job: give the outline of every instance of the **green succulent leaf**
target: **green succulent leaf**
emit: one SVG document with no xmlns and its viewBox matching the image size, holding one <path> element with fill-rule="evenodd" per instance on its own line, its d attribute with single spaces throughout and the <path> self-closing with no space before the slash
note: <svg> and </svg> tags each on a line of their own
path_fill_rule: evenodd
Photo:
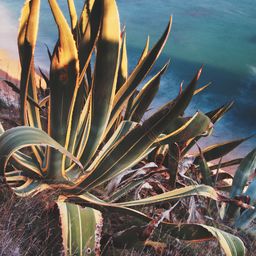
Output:
<svg viewBox="0 0 256 256">
<path fill-rule="evenodd" d="M 30 174 L 31 175 L 35 175 L 41 177 L 43 176 L 43 172 L 38 163 L 37 163 L 30 157 L 22 153 L 17 151 L 17 152 L 13 154 L 11 160 L 10 158 L 10 163 L 16 168 L 14 169 L 25 171 L 25 172 Z"/>
<path fill-rule="evenodd" d="M 150 39 L 148 35 L 146 42 L 146 43 L 139 59 L 137 65 L 139 65 L 144 59 L 147 55 L 149 50 L 149 45 Z"/>
<path fill-rule="evenodd" d="M 247 233 L 247 231 L 250 227 L 251 222 L 256 219 L 256 209 L 245 209 L 241 214 L 235 221 L 235 227 L 241 229 L 245 230 Z M 256 206 L 256 179 L 254 179 L 250 184 L 244 194 L 246 197 L 247 195 L 250 200 L 250 205 Z"/>
<path fill-rule="evenodd" d="M 204 185 L 190 185 L 192 186 L 187 186 L 183 188 L 176 189 L 154 196 L 138 200 L 119 203 L 118 204 L 118 205 L 126 207 L 131 207 L 135 206 L 151 204 L 168 201 L 174 199 L 176 199 L 189 196 L 201 196 L 208 197 L 214 200 L 219 200 L 220 198 L 214 188 Z"/>
<path fill-rule="evenodd" d="M 86 1 L 83 10 L 81 14 L 80 21 L 81 39 L 80 39 L 78 48 L 80 68 L 79 84 L 82 82 L 85 76 L 86 72 L 90 66 L 90 60 L 96 45 L 97 39 L 99 35 L 102 20 L 103 10 L 102 11 L 103 6 L 102 1 L 98 1 L 90 0 L 91 1 Z"/>
<path fill-rule="evenodd" d="M 156 143 L 161 143 L 161 144 L 177 142 L 186 142 L 194 138 L 203 134 L 208 134 L 212 127 L 212 124 L 210 119 L 205 115 L 201 112 L 197 112 L 193 117 L 189 118 L 183 118 L 181 117 L 177 118 L 176 122 L 174 122 L 169 126 L 167 130 L 165 130 L 166 135 L 158 139 Z"/>
<path fill-rule="evenodd" d="M 254 220 L 255 220 L 256 216 L 256 210 L 254 209 L 245 209 L 247 210 L 243 211 L 241 215 L 236 219 L 235 223 L 235 227 L 241 229 L 245 230 L 250 227 L 251 222 Z"/>
<path fill-rule="evenodd" d="M 223 117 L 225 113 L 229 111 L 233 104 L 233 102 L 230 102 L 216 109 L 205 114 L 205 115 L 209 117 L 212 123 L 214 124 L 218 121 Z M 196 143 L 202 136 L 199 136 L 194 139 L 195 140 L 190 141 L 184 150 L 183 149 L 182 155 L 185 155 Z M 204 88 L 204 86 L 198 89 L 199 93 L 201 88 L 205 89 Z"/>
<path fill-rule="evenodd" d="M 43 146 L 49 146 L 54 148 L 69 157 L 78 164 L 80 168 L 84 168 L 83 167 L 80 162 L 63 147 L 42 130 L 35 128 L 25 126 L 21 126 L 10 129 L 3 133 L 0 137 L 0 146 L 1 150 L 0 155 L 0 177 L 5 177 L 4 173 L 6 169 L 8 161 L 13 154 L 17 151 L 25 147 L 34 145 Z"/>
<path fill-rule="evenodd" d="M 222 162 L 222 163 L 209 166 L 210 170 L 214 170 L 220 168 L 231 167 L 229 166 L 239 165 L 241 163 L 242 159 L 243 158 L 236 158 L 238 159 L 229 160 L 231 161 Z"/>
<path fill-rule="evenodd" d="M 199 146 L 200 155 L 199 166 L 200 171 L 202 175 L 202 180 L 204 184 L 211 186 L 213 186 L 213 183 L 211 177 L 211 172 L 206 160 L 203 153 L 200 148 Z"/>
<path fill-rule="evenodd" d="M 124 170 L 132 166 L 144 157 L 146 152 L 148 153 L 151 150 L 155 140 L 161 134 L 168 124 L 177 118 L 187 107 L 193 95 L 198 78 L 199 79 L 201 72 L 201 68 L 189 85 L 173 104 L 173 102 L 168 103 L 144 122 L 142 126 L 138 125 L 109 149 L 100 160 L 92 169 L 89 166 L 89 173 L 81 176 L 77 182 L 75 190 L 87 191 L 91 188 L 103 183 L 122 172 Z"/>
<path fill-rule="evenodd" d="M 28 109 L 28 104 L 27 99 L 29 94 L 33 95 L 32 97 L 37 101 L 36 89 L 35 82 L 34 59 L 34 54 L 38 31 L 39 16 L 40 0 L 29 0 L 31 1 L 26 1 L 22 10 L 18 34 L 18 44 L 19 52 L 21 67 L 20 92 L 21 112 L 21 117 L 24 124 L 29 124 L 29 118 L 28 113 L 34 116 L 33 120 L 30 115 L 30 122 L 34 121 L 39 123 L 36 125 L 40 125 L 39 111 L 32 106 L 32 109 Z"/>
<path fill-rule="evenodd" d="M 71 23 L 71 27 L 74 34 L 76 27 L 77 29 L 77 19 L 78 21 L 77 16 L 76 9 L 75 7 L 74 0 L 68 0 L 68 6 L 70 17 Z"/>
<path fill-rule="evenodd" d="M 224 115 L 224 114 L 230 110 L 234 103 L 233 101 L 231 102 L 230 102 L 218 108 L 207 113 L 205 114 L 211 119 L 212 123 L 215 123 L 219 121 Z"/>
<path fill-rule="evenodd" d="M 245 193 L 244 193 L 245 195 L 250 197 L 250 204 L 252 205 L 256 204 L 256 180 L 254 177 L 254 179 L 249 185 Z"/>
<path fill-rule="evenodd" d="M 208 83 L 200 87 L 196 90 L 195 89 L 194 95 L 196 95 L 208 88 L 211 84 L 211 82 Z"/>
<path fill-rule="evenodd" d="M 246 249 L 245 251 L 245 247 L 243 243 L 239 238 L 224 231 L 222 231 L 210 226 L 202 225 L 202 226 L 210 232 L 219 242 L 222 248 L 227 256 L 240 256 L 245 255 Z"/>
<path fill-rule="evenodd" d="M 238 196 L 242 195 L 243 191 L 244 188 L 246 184 L 251 173 L 255 170 L 256 166 L 256 149 L 254 149 L 248 154 L 246 156 L 241 162 L 235 174 L 230 192 L 230 197 L 233 198 L 236 196 Z M 229 219 L 233 217 L 237 214 L 238 207 L 236 205 L 230 204 L 227 206 L 225 218 Z M 248 211 L 244 216 L 245 216 L 252 213 L 252 211 Z"/>
<path fill-rule="evenodd" d="M 116 4 L 114 0 L 105 0 L 103 3 L 103 18 L 99 37 L 98 41 L 96 61 L 92 89 L 92 114 L 91 127 L 86 147 L 82 156 L 81 157 L 81 161 L 84 165 L 88 164 L 98 147 L 103 138 L 106 126 L 109 119 L 116 89 L 118 70 L 120 43 L 120 31 L 119 16 Z"/>
<path fill-rule="evenodd" d="M 91 19 L 91 15 L 92 9 L 94 5 L 95 0 L 92 0 L 88 1 L 84 1 L 84 5 L 79 19 L 79 24 L 80 34 L 82 35 L 84 34 L 86 29 L 88 25 L 89 19 Z"/>
<path fill-rule="evenodd" d="M 155 76 L 148 81 L 140 91 L 133 101 L 132 107 L 131 109 L 130 120 L 134 121 L 135 122 L 140 122 L 143 116 L 147 110 L 155 96 L 158 90 L 159 89 L 161 76 L 164 74 L 168 67 L 169 63 L 169 61 Z"/>
<path fill-rule="evenodd" d="M 199 224 L 176 224 L 164 222 L 159 222 L 159 228 L 163 231 L 161 232 L 167 233 L 176 238 L 189 241 L 198 242 L 210 240 L 215 239 L 219 242 L 226 255 L 231 256 L 245 256 L 245 248 L 243 242 L 237 237 L 233 235 L 220 230 L 216 228 L 205 225 Z M 134 222 L 141 226 L 142 223 L 146 224 L 150 224 L 153 220 L 144 214 L 136 210 L 129 208 L 117 205 L 117 204 L 106 203 L 88 196 L 85 195 L 81 196 L 71 196 L 61 199 L 84 206 L 92 207 L 103 212 L 111 211 L 112 212 L 118 212 L 126 215 L 130 215 L 134 217 Z M 143 232 L 146 229 L 142 229 Z"/>
<path fill-rule="evenodd" d="M 203 150 L 203 154 L 207 162 L 217 159 L 224 156 L 230 152 L 242 143 L 247 140 L 251 138 L 251 137 L 252 136 L 236 140 L 226 142 L 218 144 L 215 144 L 208 147 Z M 200 157 L 200 153 L 196 155 L 195 163 L 197 163 Z"/>
<path fill-rule="evenodd" d="M 88 207 L 84 208 L 74 204 L 62 202 L 57 202 L 60 213 L 61 225 L 64 250 L 65 255 L 77 255 L 81 256 L 86 255 L 100 255 L 100 244 L 101 234 L 103 222 L 102 214 L 98 211 Z"/>
<path fill-rule="evenodd" d="M 128 76 L 128 59 L 127 55 L 126 40 L 126 33 L 124 33 L 122 37 L 122 42 L 121 51 L 120 62 L 118 76 L 116 90 L 117 92 L 126 81 Z"/>
<path fill-rule="evenodd" d="M 243 190 L 250 175 L 255 169 L 256 167 L 256 149 L 254 149 L 243 159 L 238 168 L 235 174 L 233 181 L 232 187 L 230 193 L 230 195 L 233 199 L 234 197 L 234 196 L 242 194 Z"/>
<path fill-rule="evenodd" d="M 123 109 L 123 107 L 125 104 L 129 99 L 136 89 L 139 84 L 145 77 L 148 74 L 156 60 L 159 56 L 166 42 L 170 32 L 172 22 L 172 18 L 170 18 L 170 20 L 165 31 L 159 40 L 155 45 L 152 50 L 148 53 L 144 59 L 139 63 L 131 74 L 128 78 L 126 82 L 120 89 L 115 96 L 114 102 L 113 103 L 113 107 L 110 119 L 106 133 L 110 130 L 114 123 L 117 118 Z"/>
</svg>

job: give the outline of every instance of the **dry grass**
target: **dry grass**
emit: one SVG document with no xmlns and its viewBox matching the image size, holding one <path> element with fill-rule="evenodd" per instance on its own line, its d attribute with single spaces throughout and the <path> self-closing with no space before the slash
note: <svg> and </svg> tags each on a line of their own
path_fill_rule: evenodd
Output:
<svg viewBox="0 0 256 256">
<path fill-rule="evenodd" d="M 28 198 L 17 198 L 7 187 L 2 187 L 0 190 L 1 195 L 0 206 L 0 256 L 21 255 L 61 255 L 62 245 L 59 224 L 59 215 L 57 207 L 52 207 L 54 204 L 50 198 L 43 197 L 42 195 Z"/>
</svg>

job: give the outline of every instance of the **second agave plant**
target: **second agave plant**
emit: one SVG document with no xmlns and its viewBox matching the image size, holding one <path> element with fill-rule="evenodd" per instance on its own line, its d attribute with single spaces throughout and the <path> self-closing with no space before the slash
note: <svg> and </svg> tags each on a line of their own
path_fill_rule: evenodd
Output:
<svg viewBox="0 0 256 256">
<path fill-rule="evenodd" d="M 59 38 L 52 53 L 48 51 L 51 65 L 48 72 L 40 72 L 47 85 L 47 94 L 42 99 L 35 77 L 34 56 L 38 30 L 40 7 L 40 0 L 25 1 L 21 16 L 18 37 L 18 46 L 21 66 L 20 91 L 20 112 L 23 125 L 6 131 L 1 126 L 0 133 L 0 173 L 2 180 L 11 187 L 18 196 L 32 196 L 36 194 L 54 192 L 54 198 L 60 211 L 64 251 L 66 255 L 100 254 L 100 240 L 103 222 L 102 214 L 109 211 L 132 216 L 141 221 L 144 226 L 152 225 L 152 219 L 133 207 L 153 204 L 190 196 L 204 196 L 219 202 L 222 198 L 214 188 L 206 185 L 197 185 L 183 186 L 161 194 L 138 200 L 116 202 L 112 197 L 103 200 L 104 196 L 99 194 L 111 180 L 138 163 L 143 159 L 149 159 L 156 152 L 165 152 L 164 147 L 186 143 L 183 154 L 191 147 L 195 140 L 210 133 L 213 123 L 223 115 L 228 105 L 207 114 L 198 111 L 191 117 L 184 117 L 184 113 L 193 96 L 203 90 L 206 86 L 197 88 L 197 83 L 202 71 L 200 68 L 188 85 L 178 95 L 142 122 L 142 118 L 150 105 L 159 87 L 161 78 L 168 66 L 168 62 L 145 83 L 141 90 L 137 89 L 149 73 L 164 47 L 170 32 L 172 20 L 170 17 L 166 29 L 150 51 L 148 40 L 135 68 L 129 73 L 126 48 L 126 34 L 121 32 L 117 6 L 115 0 L 102 0 L 86 1 L 80 15 L 78 17 L 73 0 L 68 1 L 71 27 L 66 20 L 56 0 L 48 1 L 58 29 Z M 200 224 L 177 224 L 169 222 L 162 222 L 158 225 L 175 237 L 196 242 L 217 239 L 227 255 L 244 255 L 245 247 L 239 238 L 213 227 Z M 115 191 L 122 195 L 130 191 L 129 187 L 125 186 Z M 153 231 L 139 241 L 143 245 Z M 136 186 L 137 181 L 133 180 L 129 186 Z"/>
</svg>

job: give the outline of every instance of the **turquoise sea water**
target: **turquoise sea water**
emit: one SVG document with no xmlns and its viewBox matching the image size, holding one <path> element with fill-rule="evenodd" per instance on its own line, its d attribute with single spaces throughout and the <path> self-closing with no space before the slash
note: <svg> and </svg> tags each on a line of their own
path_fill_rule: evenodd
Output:
<svg viewBox="0 0 256 256">
<path fill-rule="evenodd" d="M 164 30 L 170 15 L 173 15 L 173 24 L 170 38 L 161 57 L 152 73 L 156 72 L 167 59 L 171 58 L 171 64 L 168 71 L 162 80 L 162 84 L 157 98 L 153 104 L 155 108 L 177 95 L 179 85 L 182 80 L 186 83 L 190 80 L 197 69 L 203 64 L 205 65 L 202 77 L 201 84 L 211 81 L 213 85 L 195 98 L 188 113 L 197 110 L 208 111 L 229 101 L 235 100 L 235 106 L 217 126 L 212 138 L 215 141 L 232 139 L 256 133 L 256 0 L 250 0 L 142 0 L 117 0 L 122 24 L 126 26 L 128 45 L 128 52 L 131 70 L 135 64 L 145 43 L 146 37 L 150 35 L 151 47 Z M 0 0 L 0 23 L 0 48 L 15 49 L 16 31 L 18 19 L 23 2 L 22 0 Z M 52 49 L 56 40 L 57 33 L 47 1 L 43 0 L 42 5 L 40 23 L 40 30 L 36 55 L 37 64 L 44 67 L 48 65 L 44 43 Z M 256 139 L 244 144 L 236 154 L 256 146 Z M 59 1 L 61 6 L 67 14 L 66 1 Z M 82 7 L 82 0 L 75 0 L 78 9 Z"/>
</svg>

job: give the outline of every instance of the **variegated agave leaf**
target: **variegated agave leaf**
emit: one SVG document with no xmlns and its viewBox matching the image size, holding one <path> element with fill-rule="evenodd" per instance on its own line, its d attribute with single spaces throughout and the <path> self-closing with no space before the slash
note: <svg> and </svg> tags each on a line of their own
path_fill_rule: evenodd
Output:
<svg viewBox="0 0 256 256">
<path fill-rule="evenodd" d="M 230 192 L 230 197 L 232 198 L 239 197 L 243 195 L 243 191 L 245 187 L 249 177 L 252 172 L 255 171 L 256 165 L 256 149 L 254 149 L 242 160 L 235 174 Z M 238 217 L 236 224 L 239 227 L 247 226 L 254 217 L 254 211 L 256 210 L 247 210 L 243 213 L 241 217 L 239 217 L 238 212 L 238 207 L 232 203 L 227 206 L 225 217 L 227 219 L 231 219 L 235 217 Z M 246 194 L 245 192 L 245 196 L 249 196 L 249 198 L 252 197 L 252 202 L 253 204 L 254 195 L 254 191 L 251 190 L 254 186 L 254 182 L 253 182 L 251 187 L 248 188 Z M 247 220 L 246 221 L 244 216 L 248 216 Z"/>
<path fill-rule="evenodd" d="M 61 225 L 64 251 L 65 255 L 94 255 L 99 256 L 101 248 L 100 247 L 100 243 L 103 223 L 103 219 L 102 214 L 98 211 L 91 208 L 83 208 L 77 205 L 69 203 L 61 202 L 57 203 L 60 213 Z"/>
<path fill-rule="evenodd" d="M 197 242 L 210 240 L 213 239 L 217 239 L 225 253 L 230 256 L 236 255 L 239 256 L 245 255 L 245 248 L 242 241 L 237 237 L 233 235 L 227 233 L 216 228 L 200 224 L 174 224 L 166 222 L 159 222 L 159 226 L 163 232 L 169 233 L 171 235 L 180 239 L 197 241 Z M 127 205 L 113 204 L 106 203 L 87 196 L 71 196 L 66 198 L 62 198 L 62 200 L 67 201 L 85 206 L 92 207 L 103 212 L 107 211 L 116 212 L 129 215 L 136 217 L 138 225 L 141 227 L 142 223 L 150 225 L 153 220 L 142 213 L 136 210 L 127 207 Z M 129 242 L 128 236 L 132 239 L 135 235 L 137 240 L 138 236 L 138 231 L 141 235 L 140 238 L 143 242 L 143 236 L 145 229 L 145 225 L 140 228 L 136 228 L 136 233 L 133 229 L 129 235 L 129 232 L 124 240 L 123 245 L 127 244 L 128 246 Z M 142 204 L 148 200 L 143 198 L 137 205 Z"/>
</svg>

